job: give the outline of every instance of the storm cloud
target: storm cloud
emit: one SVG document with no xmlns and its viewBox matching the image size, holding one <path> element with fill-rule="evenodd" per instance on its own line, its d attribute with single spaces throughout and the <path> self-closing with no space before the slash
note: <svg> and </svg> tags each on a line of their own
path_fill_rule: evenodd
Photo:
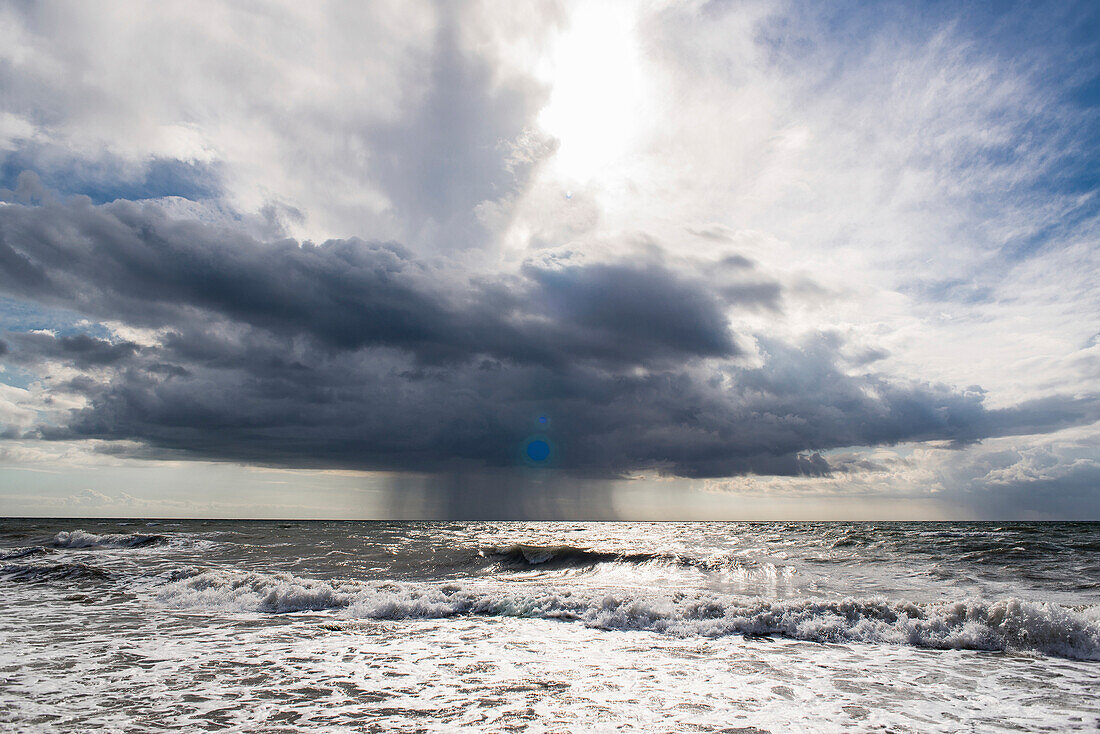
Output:
<svg viewBox="0 0 1100 734">
<path fill-rule="evenodd" d="M 80 198 L 38 206 L 0 205 L 0 291 L 11 297 L 146 331 L 145 341 L 40 333 L 8 333 L 5 362 L 68 368 L 50 377 L 52 389 L 79 394 L 85 402 L 59 422 L 38 424 L 28 435 L 48 439 L 103 439 L 140 456 L 210 459 L 293 467 L 378 469 L 447 475 L 524 468 L 523 443 L 535 433 L 554 447 L 548 465 L 578 477 L 611 478 L 645 471 L 692 478 L 746 474 L 821 475 L 833 470 L 821 452 L 840 447 L 937 440 L 963 445 L 994 436 L 1044 432 L 1098 420 L 1100 404 L 1094 397 L 1049 397 L 994 411 L 984 406 L 984 392 L 855 371 L 839 337 L 825 332 L 791 344 L 759 333 L 733 334 L 729 310 L 779 309 L 782 287 L 760 275 L 739 290 L 707 271 L 653 255 L 594 262 L 559 253 L 499 274 L 468 272 L 448 261 L 419 258 L 397 244 L 355 240 L 261 242 L 239 231 L 170 218 L 159 207 L 122 201 L 98 206 Z"/>
<path fill-rule="evenodd" d="M 663 359 L 733 356 L 738 350 L 725 322 L 719 298 L 699 280 L 679 275 L 654 262 L 525 268 L 523 277 L 474 278 L 417 259 L 399 244 L 334 239 L 319 245 L 286 240 L 265 244 L 240 233 L 167 217 L 156 206 L 119 202 L 99 207 L 77 200 L 38 208 L 7 206 L 0 213 L 0 287 L 13 296 L 147 328 L 192 328 L 215 320 L 257 329 L 281 338 L 305 338 L 319 348 L 340 351 L 379 347 L 397 348 L 427 363 L 462 361 L 479 356 L 518 363 L 559 364 L 581 360 L 605 361 L 613 365 L 647 365 Z"/>
</svg>

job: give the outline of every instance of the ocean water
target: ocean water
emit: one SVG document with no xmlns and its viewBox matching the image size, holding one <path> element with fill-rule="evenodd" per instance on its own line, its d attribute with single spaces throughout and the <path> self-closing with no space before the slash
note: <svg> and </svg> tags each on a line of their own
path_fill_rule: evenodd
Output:
<svg viewBox="0 0 1100 734">
<path fill-rule="evenodd" d="M 756 732 L 817 731 L 1095 731 L 1100 729 L 1100 523 L 517 523 L 2 520 L 0 532 L 0 730 L 21 732 L 304 731 Z"/>
</svg>

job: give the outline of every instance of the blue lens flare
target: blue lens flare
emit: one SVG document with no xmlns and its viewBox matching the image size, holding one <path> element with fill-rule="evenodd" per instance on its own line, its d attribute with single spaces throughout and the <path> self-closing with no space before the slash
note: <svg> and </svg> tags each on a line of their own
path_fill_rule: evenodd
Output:
<svg viewBox="0 0 1100 734">
<path fill-rule="evenodd" d="M 550 452 L 550 445 L 545 441 L 540 439 L 530 440 L 526 447 L 526 454 L 529 459 L 536 462 L 542 462 L 549 458 Z"/>
</svg>

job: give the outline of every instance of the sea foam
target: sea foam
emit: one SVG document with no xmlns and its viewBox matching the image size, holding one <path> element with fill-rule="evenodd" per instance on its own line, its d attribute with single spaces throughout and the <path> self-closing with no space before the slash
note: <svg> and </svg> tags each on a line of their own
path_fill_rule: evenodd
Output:
<svg viewBox="0 0 1100 734">
<path fill-rule="evenodd" d="M 461 615 L 515 616 L 576 621 L 589 627 L 612 630 L 638 630 L 682 636 L 773 635 L 808 641 L 886 643 L 938 649 L 961 649 L 1042 653 L 1071 659 L 1100 660 L 1100 606 L 1074 608 L 1011 598 L 989 601 L 970 599 L 946 602 L 920 603 L 872 598 L 770 600 L 703 593 L 586 593 L 534 588 L 515 593 L 458 584 L 366 583 L 307 579 L 284 573 L 246 573 L 208 570 L 176 573 L 158 592 L 159 601 L 173 607 L 263 613 L 338 610 L 351 617 L 378 619 L 442 618 Z"/>
</svg>

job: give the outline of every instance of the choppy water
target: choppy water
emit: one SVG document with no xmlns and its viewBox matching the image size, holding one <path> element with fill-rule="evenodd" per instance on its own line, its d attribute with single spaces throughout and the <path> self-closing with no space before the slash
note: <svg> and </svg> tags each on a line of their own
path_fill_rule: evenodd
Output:
<svg viewBox="0 0 1100 734">
<path fill-rule="evenodd" d="M 1096 731 L 1100 717 L 1100 523 L 690 523 L 126 522 L 4 519 L 0 531 L 0 726 L 15 731 L 154 731 L 166 729 L 276 731 L 837 731 Z"/>
</svg>

